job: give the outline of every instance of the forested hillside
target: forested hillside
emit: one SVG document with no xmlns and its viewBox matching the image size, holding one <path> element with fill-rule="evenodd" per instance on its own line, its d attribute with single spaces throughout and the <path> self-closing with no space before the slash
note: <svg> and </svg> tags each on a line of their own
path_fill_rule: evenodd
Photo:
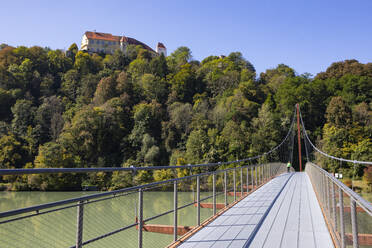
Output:
<svg viewBox="0 0 372 248">
<path fill-rule="evenodd" d="M 112 55 L 83 53 L 74 43 L 66 52 L 38 47 L 13 47 L 1 44 L 0 57 L 0 168 L 93 167 L 116 167 L 182 164 L 233 160 L 259 154 L 276 145 L 285 136 L 295 104 L 299 102 L 307 129 L 320 148 L 332 155 L 345 158 L 372 161 L 372 102 L 372 63 L 364 64 L 354 60 L 333 63 L 327 70 L 313 77 L 307 74 L 299 75 L 291 68 L 282 64 L 257 76 L 254 66 L 237 51 L 226 56 L 209 56 L 200 62 L 192 59 L 191 51 L 186 47 L 180 47 L 168 57 L 155 55 L 139 46 L 128 46 L 126 54 L 118 50 Z M 87 176 L 77 175 L 32 176 L 2 177 L 0 183 L 10 183 L 13 190 L 28 189 L 55 190 L 80 188 L 82 184 L 96 185 L 102 189 L 112 189 L 169 177 L 165 170 L 154 173 L 138 172 L 133 180 L 131 173 L 98 173 Z M 344 164 L 343 168 L 345 175 L 351 175 L 350 165 Z M 332 171 L 341 166 L 335 163 L 326 168 Z M 362 177 L 364 168 L 360 166 L 357 174 Z"/>
</svg>

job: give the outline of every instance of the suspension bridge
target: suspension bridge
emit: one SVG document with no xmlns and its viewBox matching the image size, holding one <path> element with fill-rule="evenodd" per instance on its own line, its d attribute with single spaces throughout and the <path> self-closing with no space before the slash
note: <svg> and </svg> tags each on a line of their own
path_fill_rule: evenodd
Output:
<svg viewBox="0 0 372 248">
<path fill-rule="evenodd" d="M 234 161 L 180 166 L 135 167 L 123 168 L 55 168 L 33 169 L 0 169 L 0 176 L 38 174 L 89 173 L 123 171 L 137 172 L 143 170 L 170 170 L 175 174 L 173 179 L 107 192 L 98 193 L 24 208 L 5 211 L 0 210 L 0 247 L 131 247 L 300 247 L 372 247 L 372 205 L 357 194 L 317 164 L 317 158 L 321 157 L 355 165 L 371 166 L 372 162 L 349 160 L 328 155 L 316 147 L 309 138 L 298 105 L 287 134 L 279 145 L 264 153 L 253 157 Z M 293 162 L 294 144 L 297 129 L 299 161 L 300 171 L 288 170 L 286 165 L 288 161 Z M 307 162 L 302 171 L 301 146 L 301 127 Z M 184 177 L 176 177 L 179 170 L 189 171 L 189 175 Z"/>
</svg>

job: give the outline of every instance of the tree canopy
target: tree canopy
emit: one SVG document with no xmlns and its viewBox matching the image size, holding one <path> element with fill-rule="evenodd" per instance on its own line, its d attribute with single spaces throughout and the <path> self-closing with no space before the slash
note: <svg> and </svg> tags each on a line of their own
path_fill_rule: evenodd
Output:
<svg viewBox="0 0 372 248">
<path fill-rule="evenodd" d="M 327 70 L 312 77 L 308 74 L 298 75 L 293 68 L 283 64 L 265 71 L 258 76 L 254 67 L 240 52 L 233 52 L 226 56 L 209 56 L 200 62 L 193 59 L 191 49 L 181 46 L 167 57 L 151 53 L 139 46 L 128 46 L 124 52 L 118 50 L 111 54 L 91 54 L 79 50 L 76 44 L 72 44 L 66 52 L 38 47 L 13 47 L 3 44 L 0 51 L 0 168 L 92 167 L 155 166 L 160 165 L 214 162 L 249 157 L 266 151 L 277 144 L 285 134 L 295 104 L 299 103 L 312 140 L 316 140 L 321 149 L 333 155 L 351 159 L 372 160 L 372 116 L 372 68 L 371 63 L 363 64 L 355 60 L 347 60 L 333 63 Z M 114 189 L 138 183 L 169 178 L 171 174 L 165 171 L 139 173 L 132 179 L 129 173 L 103 173 L 93 176 L 67 175 L 16 177 L 15 181 L 27 189 L 59 190 L 80 188 L 82 184 L 93 184 L 102 189 Z M 369 173 L 366 177 L 369 181 L 370 168 L 359 167 L 358 176 L 362 177 L 364 172 Z M 340 164 L 326 164 L 330 171 L 340 169 Z M 344 165 L 345 174 L 351 173 L 350 165 Z M 1 178 L 0 182 L 15 182 L 7 178 Z"/>
</svg>

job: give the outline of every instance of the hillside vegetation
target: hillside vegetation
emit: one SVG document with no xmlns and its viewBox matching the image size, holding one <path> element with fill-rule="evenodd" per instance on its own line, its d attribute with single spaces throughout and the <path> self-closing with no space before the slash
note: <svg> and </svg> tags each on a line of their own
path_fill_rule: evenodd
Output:
<svg viewBox="0 0 372 248">
<path fill-rule="evenodd" d="M 141 47 L 128 46 L 126 54 L 118 50 L 112 55 L 84 53 L 74 44 L 65 52 L 38 47 L 13 47 L 1 44 L 0 57 L 0 168 L 100 167 L 155 166 L 234 160 L 259 154 L 276 145 L 285 135 L 296 103 L 300 103 L 305 123 L 313 141 L 327 153 L 344 158 L 372 161 L 372 122 L 371 117 L 372 63 L 364 64 L 354 60 L 333 63 L 327 70 L 313 77 L 308 74 L 299 75 L 291 68 L 282 64 L 256 76 L 255 67 L 238 52 L 234 52 L 225 57 L 209 56 L 200 62 L 192 59 L 191 51 L 186 47 L 180 47 L 167 57 L 154 55 Z M 87 175 L 6 176 L 0 179 L 1 184 L 11 183 L 13 190 L 31 189 L 54 190 L 79 189 L 82 184 L 95 185 L 102 189 L 113 189 L 172 177 L 170 172 L 160 171 L 153 174 L 149 172 L 138 172 L 133 179 L 131 173 L 98 173 Z M 346 176 L 352 174 L 351 165 L 332 162 L 326 165 L 331 172 L 341 167 Z M 363 176 L 364 167 L 359 165 L 357 173 L 359 177 Z"/>
</svg>

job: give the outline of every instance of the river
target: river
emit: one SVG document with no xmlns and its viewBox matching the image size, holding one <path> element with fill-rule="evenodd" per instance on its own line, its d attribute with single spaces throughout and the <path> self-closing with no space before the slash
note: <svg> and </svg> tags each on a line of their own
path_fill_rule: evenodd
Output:
<svg viewBox="0 0 372 248">
<path fill-rule="evenodd" d="M 70 208 L 65 210 L 50 213 L 4 224 L 0 224 L 0 248 L 11 247 L 69 247 L 74 245 L 76 229 L 76 208 Z M 135 222 L 135 214 L 138 204 L 138 193 L 134 193 L 123 197 L 117 197 L 112 199 L 90 204 L 84 205 L 84 230 L 83 237 L 84 241 L 91 239 Z M 97 193 L 98 192 L 0 192 L 0 212 L 66 199 Z M 155 192 L 144 192 L 144 219 L 173 209 L 173 192 Z M 123 231 L 101 240 L 87 245 L 87 247 L 138 247 L 138 231 L 134 228 Z M 164 247 L 172 242 L 173 235 L 144 232 L 144 247 Z M 192 226 L 196 225 L 196 208 L 193 206 L 179 210 L 179 225 Z M 178 192 L 179 206 L 192 202 L 195 196 L 192 192 Z M 171 225 L 173 222 L 173 214 L 169 214 L 151 221 L 147 224 L 162 224 Z M 213 214 L 211 209 L 201 209 L 201 219 L 202 221 Z M 201 197 L 212 194 L 209 192 L 201 192 Z M 219 196 L 217 202 L 223 202 L 223 196 Z M 19 246 L 15 245 L 14 240 L 19 241 Z"/>
</svg>

